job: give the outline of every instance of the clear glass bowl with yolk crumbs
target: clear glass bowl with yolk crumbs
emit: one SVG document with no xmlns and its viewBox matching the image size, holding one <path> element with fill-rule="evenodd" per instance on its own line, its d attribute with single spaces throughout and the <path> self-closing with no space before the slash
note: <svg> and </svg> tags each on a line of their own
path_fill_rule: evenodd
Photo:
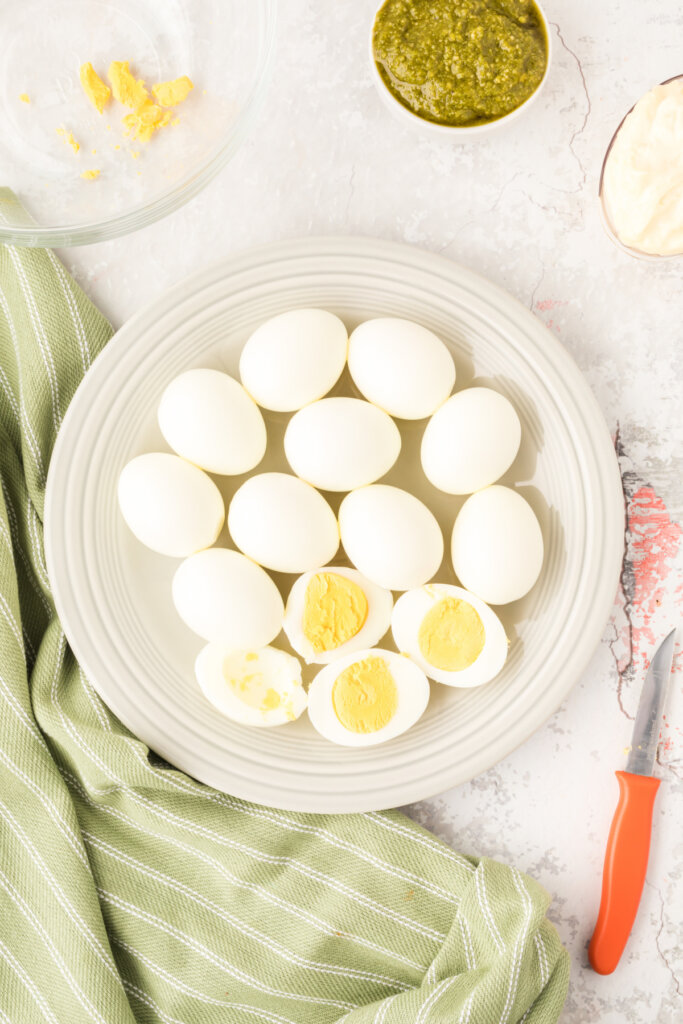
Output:
<svg viewBox="0 0 683 1024">
<path fill-rule="evenodd" d="M 107 0 L 96 4 L 89 0 L 26 0 L 0 5 L 0 37 L 4 43 L 0 79 L 0 242 L 29 246 L 70 246 L 106 240 L 142 228 L 177 209 L 200 191 L 232 157 L 246 137 L 258 111 L 268 83 L 274 43 L 276 0 Z M 144 130 L 136 136 L 135 112 L 111 95 L 100 113 L 84 92 L 79 69 L 88 62 L 107 87 L 113 85 L 108 74 L 111 63 L 127 61 L 136 80 L 144 80 L 150 103 L 144 112 L 163 124 L 146 139 Z M 152 86 L 188 76 L 193 86 L 184 100 L 177 100 L 184 90 L 152 92 Z"/>
</svg>

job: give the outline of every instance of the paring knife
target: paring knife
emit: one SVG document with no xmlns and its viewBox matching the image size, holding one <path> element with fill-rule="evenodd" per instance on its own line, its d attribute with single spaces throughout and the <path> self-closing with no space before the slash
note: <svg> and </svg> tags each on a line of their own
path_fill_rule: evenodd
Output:
<svg viewBox="0 0 683 1024">
<path fill-rule="evenodd" d="M 626 945 L 637 913 L 645 880 L 649 854 L 653 808 L 660 780 L 652 776 L 657 750 L 661 722 L 672 666 L 676 629 L 660 645 L 652 660 L 644 684 L 635 721 L 631 748 L 626 770 L 616 772 L 620 790 L 619 801 L 612 821 L 605 858 L 600 909 L 588 952 L 591 967 L 602 975 L 614 972 Z"/>
</svg>

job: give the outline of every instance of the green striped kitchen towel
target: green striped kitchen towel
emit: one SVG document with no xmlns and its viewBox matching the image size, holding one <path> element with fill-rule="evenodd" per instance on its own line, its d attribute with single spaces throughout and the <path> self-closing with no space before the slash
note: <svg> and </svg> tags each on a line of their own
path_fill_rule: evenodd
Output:
<svg viewBox="0 0 683 1024">
<path fill-rule="evenodd" d="M 173 1024 L 320 1024 L 344 1020 L 348 1024 L 550 1024 L 558 1019 L 568 986 L 568 958 L 545 914 L 549 899 L 539 886 L 514 868 L 458 854 L 397 812 L 321 817 L 274 811 L 218 793 L 162 763 L 118 722 L 98 697 L 70 651 L 53 605 L 43 552 L 42 525 L 45 478 L 55 437 L 75 387 L 111 334 L 111 327 L 83 295 L 51 251 L 0 248 L 0 827 L 0 1021 L 4 1024 L 129 1024 L 152 1021 Z"/>
</svg>

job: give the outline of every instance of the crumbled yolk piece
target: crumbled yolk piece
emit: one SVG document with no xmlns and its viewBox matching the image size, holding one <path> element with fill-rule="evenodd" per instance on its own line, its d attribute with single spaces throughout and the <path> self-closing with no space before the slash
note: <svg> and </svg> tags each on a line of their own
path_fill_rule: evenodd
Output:
<svg viewBox="0 0 683 1024">
<path fill-rule="evenodd" d="M 81 178 L 88 180 L 94 180 L 98 178 L 100 174 L 100 169 L 95 168 L 87 170 L 81 173 Z"/>
<path fill-rule="evenodd" d="M 171 112 L 164 110 L 150 100 L 146 100 L 132 113 L 123 117 L 123 122 L 132 138 L 144 142 L 149 141 L 154 133 L 161 128 L 165 127 L 170 121 L 172 116 Z"/>
<path fill-rule="evenodd" d="M 304 635 L 316 653 L 333 650 L 339 647 L 357 634 L 367 620 L 368 606 L 366 595 L 360 586 L 349 578 L 330 572 L 320 572 L 312 577 L 305 592 L 302 626 Z"/>
<path fill-rule="evenodd" d="M 398 706 L 398 693 L 396 684 L 386 661 L 378 656 L 371 656 L 347 666 L 336 679 L 332 688 L 332 702 L 335 713 L 342 726 L 351 732 L 364 734 L 377 732 L 388 724 L 395 714 Z"/>
<path fill-rule="evenodd" d="M 430 665 L 446 671 L 460 671 L 472 665 L 482 652 L 485 642 L 485 630 L 479 615 L 473 606 L 462 600 L 451 597 L 445 597 L 434 604 L 423 618 L 418 631 L 418 644 L 421 654 Z"/>
<path fill-rule="evenodd" d="M 63 128 L 61 127 L 56 129 L 57 133 L 64 138 L 64 141 L 73 148 L 74 153 L 78 153 L 81 147 L 75 138 L 72 132 L 68 132 Z"/>
<path fill-rule="evenodd" d="M 108 71 L 108 75 L 114 97 L 118 102 L 135 110 L 141 105 L 150 99 L 143 80 L 136 80 L 134 76 L 130 71 L 128 61 L 111 61 Z"/>
<path fill-rule="evenodd" d="M 252 708 L 260 708 L 262 704 L 266 687 L 265 677 L 259 672 L 249 673 L 236 676 L 230 675 L 226 665 L 224 672 L 224 677 L 228 685 L 242 702 Z"/>
<path fill-rule="evenodd" d="M 156 84 L 152 88 L 152 93 L 159 104 L 164 107 L 172 107 L 185 100 L 194 86 L 192 80 L 187 76 L 182 76 L 173 80 Z"/>
<path fill-rule="evenodd" d="M 274 688 L 268 688 L 261 703 L 261 710 L 264 711 L 275 710 L 280 707 L 281 701 L 281 696 Z"/>
<path fill-rule="evenodd" d="M 96 73 L 91 62 L 87 62 L 80 66 L 79 73 L 81 84 L 87 98 L 101 115 L 105 106 L 108 102 L 111 96 L 111 90 L 101 78 Z"/>
<path fill-rule="evenodd" d="M 225 681 L 242 703 L 263 713 L 279 709 L 283 704 L 283 696 L 273 687 L 268 685 L 267 677 L 259 671 L 249 672 L 233 676 L 226 661 L 223 672 Z M 258 662 L 259 658 L 257 652 L 249 652 L 244 655 L 244 662 Z M 294 717 L 290 703 L 283 707 L 287 713 Z"/>
<path fill-rule="evenodd" d="M 21 93 L 19 96 L 20 101 L 26 104 L 30 104 L 31 101 L 29 95 L 26 93 Z"/>
</svg>

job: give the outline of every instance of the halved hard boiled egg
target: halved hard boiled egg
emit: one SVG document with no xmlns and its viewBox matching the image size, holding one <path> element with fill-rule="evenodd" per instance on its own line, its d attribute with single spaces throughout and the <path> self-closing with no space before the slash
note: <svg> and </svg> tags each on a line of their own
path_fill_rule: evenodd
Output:
<svg viewBox="0 0 683 1024">
<path fill-rule="evenodd" d="M 492 680 L 502 668 L 507 656 L 508 643 L 504 628 L 497 616 L 483 601 L 470 592 L 452 585 L 435 583 L 406 592 L 397 600 L 392 616 L 392 633 L 397 647 L 423 670 L 427 676 L 438 682 L 455 687 L 475 687 Z"/>
<path fill-rule="evenodd" d="M 391 592 L 373 583 L 356 570 L 344 567 L 328 566 L 300 576 L 293 586 L 287 600 L 283 626 L 292 647 L 309 663 L 326 664 L 343 655 L 373 646 L 382 638 L 389 628 L 393 603 Z"/>
<path fill-rule="evenodd" d="M 195 675 L 204 695 L 225 716 L 240 724 L 259 727 L 277 726 L 298 718 L 307 705 L 307 696 L 302 684 L 301 667 L 297 659 L 284 651 L 268 646 L 260 649 L 230 650 L 219 644 L 210 644 L 202 649 L 195 662 Z"/>
<path fill-rule="evenodd" d="M 389 740 L 401 734 L 417 722 L 426 708 L 429 698 L 429 683 L 423 671 L 411 660 L 391 651 L 376 648 L 362 650 L 337 659 L 319 672 L 309 688 L 308 701 L 309 716 L 314 727 L 323 737 L 337 744 L 349 746 L 369 746 Z"/>
</svg>

